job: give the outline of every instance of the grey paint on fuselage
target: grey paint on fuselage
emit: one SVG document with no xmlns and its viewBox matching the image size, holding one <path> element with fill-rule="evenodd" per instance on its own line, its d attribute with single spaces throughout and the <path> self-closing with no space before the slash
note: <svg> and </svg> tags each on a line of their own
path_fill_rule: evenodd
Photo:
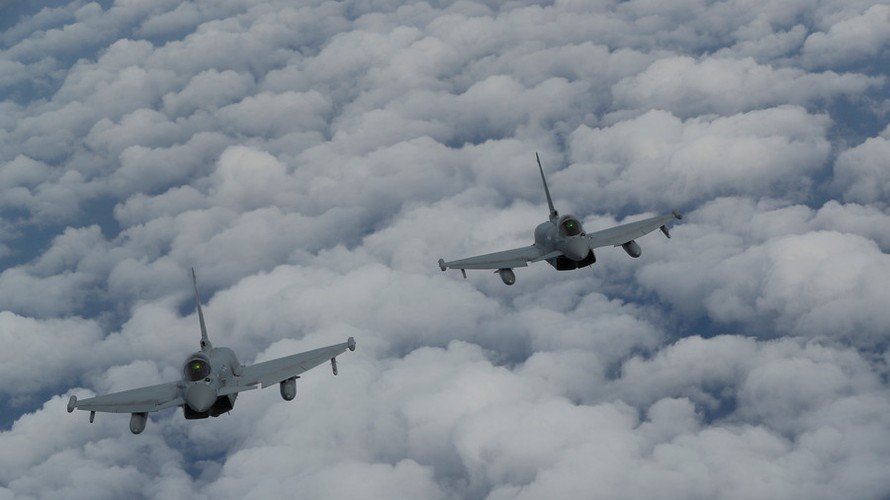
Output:
<svg viewBox="0 0 890 500">
<path fill-rule="evenodd" d="M 535 246 L 546 255 L 553 252 L 559 252 L 561 255 L 545 259 L 550 265 L 559 270 L 575 269 L 588 266 L 595 262 L 594 254 L 587 243 L 581 222 L 572 215 L 564 215 L 556 221 L 550 221 L 539 224 L 534 231 L 535 241 Z M 570 225 L 571 231 L 565 227 Z"/>
<path fill-rule="evenodd" d="M 670 237 L 666 224 L 682 217 L 676 210 L 669 215 L 658 216 L 609 228 L 591 233 L 586 233 L 580 221 L 572 215 L 560 215 L 554 207 L 539 158 L 536 152 L 536 157 L 550 213 L 549 220 L 538 225 L 534 232 L 534 242 L 531 246 L 502 251 L 451 261 L 439 259 L 438 264 L 441 270 L 458 269 L 462 271 L 464 278 L 468 269 L 495 269 L 507 286 L 515 283 L 514 267 L 525 267 L 532 262 L 545 261 L 559 271 L 573 270 L 589 266 L 596 262 L 594 249 L 606 246 L 620 246 L 633 258 L 641 256 L 641 250 L 635 239 L 659 228 L 666 236 Z"/>
<path fill-rule="evenodd" d="M 137 435 L 145 429 L 149 413 L 173 407 L 182 407 L 185 419 L 199 419 L 218 416 L 233 409 L 238 393 L 279 383 L 282 398 L 290 402 L 296 394 L 296 381 L 302 373 L 327 361 L 331 361 L 333 373 L 337 374 L 336 356 L 348 350 L 355 351 L 356 341 L 351 337 L 344 343 L 329 346 L 247 366 L 240 364 L 234 351 L 226 347 L 213 347 L 207 334 L 195 272 L 191 269 L 201 332 L 200 350 L 188 356 L 183 366 L 181 380 L 79 400 L 73 394 L 69 400 L 67 411 L 72 412 L 76 409 L 90 411 L 90 422 L 94 422 L 95 412 L 131 413 L 130 430 Z"/>
<path fill-rule="evenodd" d="M 186 361 L 183 367 L 183 391 L 185 403 L 183 409 L 185 418 L 190 419 L 205 418 L 209 416 L 215 417 L 232 409 L 239 393 L 235 392 L 227 395 L 219 396 L 223 388 L 235 386 L 236 371 L 241 373 L 240 365 L 235 354 L 231 349 L 224 347 L 193 353 Z M 205 364 L 210 367 L 210 372 L 197 374 L 191 369 L 196 363 Z"/>
</svg>

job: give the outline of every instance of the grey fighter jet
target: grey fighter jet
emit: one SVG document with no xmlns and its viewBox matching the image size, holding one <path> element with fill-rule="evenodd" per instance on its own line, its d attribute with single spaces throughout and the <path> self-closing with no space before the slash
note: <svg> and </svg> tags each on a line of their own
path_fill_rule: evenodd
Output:
<svg viewBox="0 0 890 500">
<path fill-rule="evenodd" d="M 95 412 L 131 413 L 130 429 L 133 434 L 139 434 L 144 430 L 148 417 L 148 413 L 174 407 L 182 407 L 185 419 L 200 419 L 219 416 L 232 410 L 239 392 L 279 384 L 281 397 L 287 401 L 294 399 L 296 392 L 296 380 L 302 373 L 327 361 L 331 362 L 333 374 L 337 375 L 336 357 L 347 350 L 354 351 L 356 346 L 354 338 L 350 336 L 346 342 L 247 366 L 241 365 L 233 351 L 225 347 L 213 347 L 208 338 L 194 268 L 192 274 L 201 333 L 200 351 L 190 355 L 184 362 L 182 380 L 79 400 L 71 395 L 67 408 L 69 413 L 77 409 L 90 411 L 90 423 L 94 422 Z"/>
<path fill-rule="evenodd" d="M 549 220 L 538 225 L 534 232 L 535 243 L 529 246 L 508 250 L 447 262 L 443 259 L 439 259 L 438 264 L 442 271 L 449 269 L 460 269 L 465 279 L 467 269 L 494 269 L 506 285 L 513 285 L 516 279 L 512 268 L 527 266 L 531 262 L 546 261 L 559 271 L 572 270 L 590 266 L 596 261 L 594 249 L 607 246 L 621 246 L 627 254 L 634 258 L 641 256 L 641 249 L 635 239 L 659 228 L 670 239 L 667 223 L 683 217 L 675 210 L 669 215 L 658 216 L 605 229 L 590 233 L 585 232 L 579 220 L 571 215 L 560 216 L 554 207 L 539 158 L 536 152 L 536 157 L 550 211 Z"/>
</svg>

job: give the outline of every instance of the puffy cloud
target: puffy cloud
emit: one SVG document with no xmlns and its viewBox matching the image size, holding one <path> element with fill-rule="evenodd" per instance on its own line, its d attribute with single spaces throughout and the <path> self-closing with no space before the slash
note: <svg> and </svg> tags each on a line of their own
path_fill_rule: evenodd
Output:
<svg viewBox="0 0 890 500">
<path fill-rule="evenodd" d="M 47 388 L 56 388 L 65 381 L 79 376 L 78 372 L 88 367 L 93 345 L 102 338 L 102 332 L 95 322 L 78 318 L 51 320 L 39 320 L 18 315 L 8 311 L 1 311 L 0 316 L 1 331 L 0 337 L 4 346 L 0 363 L 1 374 L 7 382 L 0 391 L 8 395 L 23 395 Z"/>
<path fill-rule="evenodd" d="M 842 152 L 838 157 L 834 166 L 834 183 L 842 192 L 845 200 L 871 204 L 886 207 L 886 201 L 890 192 L 890 173 L 888 155 L 890 149 L 890 127 L 879 136 L 866 139 L 862 144 Z"/>
<path fill-rule="evenodd" d="M 211 69 L 197 74 L 191 79 L 183 89 L 178 92 L 172 92 L 163 96 L 164 108 L 168 115 L 175 117 L 188 115 L 198 109 L 216 109 L 235 102 L 247 95 L 248 91 L 253 87 L 254 83 L 252 75 L 248 73 L 240 73 L 230 70 L 221 72 Z"/>
<path fill-rule="evenodd" d="M 698 235 L 685 240 L 690 247 L 670 250 L 680 258 L 671 263 L 645 266 L 638 271 L 641 282 L 655 289 L 665 299 L 694 314 L 703 313 L 716 320 L 732 324 L 748 324 L 753 333 L 784 331 L 807 337 L 825 337 L 852 342 L 856 345 L 878 345 L 886 335 L 882 326 L 886 321 L 884 308 L 880 306 L 886 295 L 878 283 L 890 268 L 887 256 L 874 241 L 854 233 L 859 224 L 859 207 L 853 206 L 848 217 L 843 208 L 833 203 L 816 213 L 804 207 L 760 207 L 735 199 L 723 199 L 702 208 L 703 222 L 678 227 L 676 231 L 691 231 Z M 720 230 L 711 223 L 716 220 L 726 229 Z M 694 271 L 707 268 L 707 273 Z"/>
<path fill-rule="evenodd" d="M 685 206 L 726 194 L 781 196 L 795 200 L 806 199 L 812 182 L 809 178 L 817 173 L 828 158 L 830 145 L 826 137 L 829 121 L 826 115 L 813 115 L 796 106 L 785 106 L 716 118 L 706 117 L 683 120 L 665 111 L 649 111 L 638 117 L 601 128 L 578 127 L 570 138 L 570 167 L 552 177 L 552 191 L 577 199 L 592 199 L 600 206 L 622 207 L 627 205 L 657 208 Z M 589 201 L 580 208 L 588 210 Z"/>
<path fill-rule="evenodd" d="M 777 68 L 757 64 L 752 58 L 736 59 L 710 58 L 699 61 L 687 56 L 658 59 L 642 73 L 618 82 L 612 89 L 618 105 L 632 107 L 666 109 L 682 116 L 693 116 L 706 113 L 730 114 L 787 103 L 805 106 L 816 100 L 829 99 L 836 95 L 857 96 L 869 88 L 880 88 L 883 84 L 883 78 L 830 72 L 811 74 L 796 68 Z"/>
<path fill-rule="evenodd" d="M 888 132 L 874 132 L 886 88 L 874 58 L 881 53 L 883 8 L 871 2 L 577 2 L 488 4 L 480 2 L 312 2 L 296 7 L 275 1 L 124 2 L 22 8 L 18 21 L 0 20 L 0 201 L 0 240 L 4 390 L 0 435 L 0 497 L 266 498 L 271 496 L 473 498 L 621 497 L 820 498 L 887 496 L 888 461 L 886 315 L 890 218 L 886 212 L 882 148 Z M 189 422 L 173 409 L 153 415 L 144 435 L 129 434 L 126 415 L 66 415 L 65 399 L 177 379 L 185 355 L 197 348 L 198 327 L 187 269 L 197 267 L 211 339 L 235 349 L 243 363 L 264 360 L 356 337 L 359 349 L 342 355 L 338 378 L 325 366 L 303 374 L 297 402 L 283 403 L 274 389 L 245 392 L 230 416 Z M 532 155 L 539 151 L 558 209 L 580 215 L 589 231 L 677 207 L 687 212 L 668 239 L 647 235 L 640 260 L 605 247 L 592 268 L 561 274 L 542 263 L 518 270 L 518 284 L 507 288 L 491 273 L 441 273 L 434 261 L 529 244 L 547 209 Z"/>
<path fill-rule="evenodd" d="M 827 31 L 818 31 L 808 36 L 803 47 L 803 61 L 811 67 L 841 67 L 848 66 L 854 62 L 880 54 L 890 39 L 890 6 L 878 4 L 861 11 L 845 12 L 839 13 L 832 17 Z"/>
<path fill-rule="evenodd" d="M 111 175 L 104 179 L 104 188 L 114 193 L 128 194 L 138 193 L 127 198 L 127 202 L 145 192 L 154 192 L 169 188 L 175 191 L 180 187 L 176 183 L 185 181 L 198 172 L 205 171 L 227 146 L 228 142 L 222 134 L 199 132 L 192 136 L 183 144 L 164 144 L 153 148 L 142 145 L 129 145 L 119 153 L 120 164 Z M 135 132 L 130 126 L 121 127 L 120 131 L 128 136 Z M 163 128 L 170 123 L 164 121 L 159 123 L 159 128 Z"/>
<path fill-rule="evenodd" d="M 4 297 L 4 308 L 22 314 L 44 317 L 69 313 L 84 306 L 87 298 L 82 291 L 91 284 L 92 277 L 83 273 L 71 272 L 47 276 L 36 276 L 18 268 L 9 268 L 0 273 L 0 288 Z"/>
<path fill-rule="evenodd" d="M 49 168 L 47 165 L 41 163 L 20 155 L 4 166 L 0 180 L 4 189 L 23 185 L 27 186 L 36 184 L 48 174 Z"/>
<path fill-rule="evenodd" d="M 65 401 L 56 396 L 28 418 L 16 422 L 11 429 L 0 435 L 4 448 L 18 450 L 14 457 L 6 456 L 1 458 L 3 466 L 2 480 L 6 491 L 12 498 L 57 495 L 73 498 L 109 498 L 122 496 L 139 497 L 157 497 L 166 492 L 182 493 L 191 490 L 191 484 L 187 474 L 181 467 L 183 455 L 166 445 L 162 436 L 147 430 L 144 443 L 137 445 L 137 460 L 129 462 L 134 444 L 103 436 L 98 428 L 101 424 L 84 429 L 80 420 L 68 419 L 64 422 L 57 422 L 56 414 L 65 412 Z"/>
</svg>

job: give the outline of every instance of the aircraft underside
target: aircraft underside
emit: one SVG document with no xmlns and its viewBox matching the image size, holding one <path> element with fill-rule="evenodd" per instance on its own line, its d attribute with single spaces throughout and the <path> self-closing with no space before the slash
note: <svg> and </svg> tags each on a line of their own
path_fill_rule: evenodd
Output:
<svg viewBox="0 0 890 500">
<path fill-rule="evenodd" d="M 233 409 L 234 403 L 234 399 L 232 399 L 228 396 L 220 396 L 208 410 L 203 412 L 197 412 L 189 407 L 187 404 L 182 406 L 184 416 L 187 420 L 200 419 L 204 419 L 210 417 L 216 417 L 224 413 L 227 413 Z"/>
<path fill-rule="evenodd" d="M 547 259 L 549 264 L 559 271 L 565 271 L 578 269 L 589 266 L 596 262 L 595 253 L 591 250 L 585 258 L 579 261 L 576 261 L 563 256 L 552 259 Z"/>
</svg>

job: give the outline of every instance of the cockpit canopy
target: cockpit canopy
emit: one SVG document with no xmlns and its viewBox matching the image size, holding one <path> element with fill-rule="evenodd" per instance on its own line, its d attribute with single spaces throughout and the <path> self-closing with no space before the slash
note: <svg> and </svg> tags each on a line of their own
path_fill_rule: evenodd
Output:
<svg viewBox="0 0 890 500">
<path fill-rule="evenodd" d="M 210 361 L 203 353 L 196 353 L 187 360 L 184 367 L 184 374 L 187 379 L 191 381 L 198 381 L 204 379 L 210 375 L 211 371 Z"/>
<path fill-rule="evenodd" d="M 583 233 L 583 228 L 581 224 L 577 219 L 572 216 L 566 215 L 561 218 L 559 222 L 559 228 L 562 235 L 567 236 L 576 236 Z"/>
</svg>

